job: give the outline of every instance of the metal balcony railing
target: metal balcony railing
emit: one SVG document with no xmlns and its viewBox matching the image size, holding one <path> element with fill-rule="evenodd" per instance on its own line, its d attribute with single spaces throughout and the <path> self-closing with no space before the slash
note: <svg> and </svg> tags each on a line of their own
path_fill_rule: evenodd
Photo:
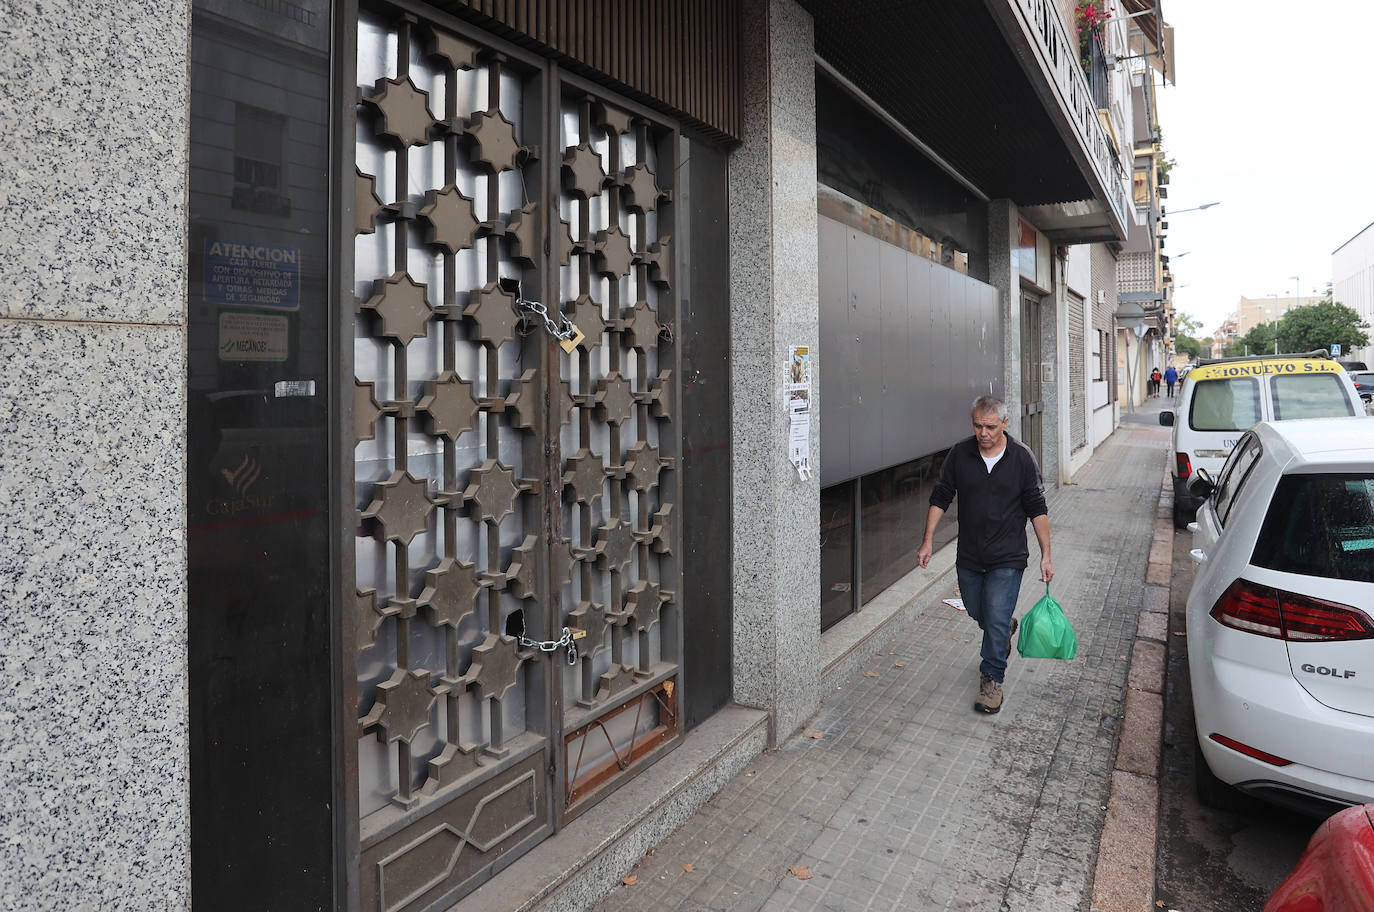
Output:
<svg viewBox="0 0 1374 912">
<path fill-rule="evenodd" d="M 1109 104 L 1109 82 L 1105 48 L 1100 35 L 1092 35 L 1089 40 L 1086 72 L 1093 101 L 1099 110 L 1107 109 Z"/>
<path fill-rule="evenodd" d="M 1068 114 L 1074 130 L 1094 169 L 1103 197 L 1113 211 L 1119 228 L 1123 233 L 1128 222 L 1129 201 L 1127 174 L 1098 116 L 1098 109 L 1107 107 L 1107 73 L 1103 54 L 1101 105 L 1081 66 L 1078 42 L 1070 38 L 1060 17 L 1058 6 L 1053 0 L 1006 0 L 1018 14 L 1024 31 L 1034 44 L 1061 105 Z"/>
</svg>

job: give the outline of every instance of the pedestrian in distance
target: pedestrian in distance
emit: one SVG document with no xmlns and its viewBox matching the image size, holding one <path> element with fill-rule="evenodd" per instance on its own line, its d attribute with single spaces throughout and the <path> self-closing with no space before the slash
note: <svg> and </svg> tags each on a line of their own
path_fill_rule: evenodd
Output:
<svg viewBox="0 0 1374 912">
<path fill-rule="evenodd" d="M 1166 369 L 1164 373 L 1164 380 L 1167 386 L 1167 391 L 1168 397 L 1172 399 L 1175 394 L 1175 386 L 1178 380 L 1178 372 L 1171 363 Z"/>
<path fill-rule="evenodd" d="M 1148 391 L 1149 395 L 1153 397 L 1159 397 L 1160 385 L 1162 377 L 1159 367 L 1155 366 L 1150 375 L 1150 387 Z"/>
<path fill-rule="evenodd" d="M 959 531 L 956 558 L 956 574 L 966 613 L 983 629 L 980 670 L 980 689 L 973 708 L 982 713 L 997 713 L 1002 705 L 1005 673 L 1011 649 L 1011 638 L 1019 625 L 1013 615 L 1029 555 L 1025 526 L 1029 518 L 1040 548 L 1041 581 L 1048 583 L 1053 577 L 1049 523 L 1042 479 L 1037 461 L 1028 446 L 1006 433 L 1009 422 L 1008 408 L 1000 398 L 981 395 L 972 405 L 973 435 L 956 443 L 946 456 L 931 497 L 923 540 L 918 551 L 918 564 L 926 569 L 933 553 L 933 538 L 937 525 L 955 498 L 959 497 Z"/>
</svg>

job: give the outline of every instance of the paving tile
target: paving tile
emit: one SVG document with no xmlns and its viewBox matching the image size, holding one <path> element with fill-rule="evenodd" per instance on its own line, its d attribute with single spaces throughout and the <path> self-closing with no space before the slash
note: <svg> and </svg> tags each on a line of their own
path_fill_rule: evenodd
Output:
<svg viewBox="0 0 1374 912">
<path fill-rule="evenodd" d="M 965 615 L 943 607 L 944 587 L 934 587 L 907 631 L 864 665 L 877 679 L 855 674 L 830 694 L 805 730 L 825 733 L 820 740 L 796 738 L 761 756 L 637 865 L 638 886 L 613 890 L 594 908 L 600 912 L 658 909 L 786 912 L 823 909 L 995 910 L 1081 908 L 1089 891 L 1112 781 L 1116 735 L 1129 701 L 1126 673 L 1136 641 L 1143 610 L 1166 611 L 1168 575 L 1147 577 L 1156 541 L 1155 516 L 1165 464 L 1164 444 L 1117 433 L 1075 479 L 1075 484 L 1048 493 L 1057 577 L 1051 589 L 1079 636 L 1079 655 L 1070 662 L 1011 658 L 1005 709 L 995 716 L 980 716 L 970 709 L 977 689 L 979 629 Z M 1025 613 L 1045 592 L 1031 568 L 1022 589 L 1016 614 Z M 810 865 L 814 877 L 803 882 L 788 874 L 790 864 Z M 695 859 L 696 874 L 680 872 L 683 859 Z"/>
<path fill-rule="evenodd" d="M 1165 677 L 1166 647 L 1162 642 L 1138 639 L 1133 646 L 1133 653 L 1129 672 L 1128 687 L 1132 689 L 1162 694 Z"/>
<path fill-rule="evenodd" d="M 1126 707 L 1116 765 L 1117 769 L 1148 777 L 1157 776 L 1163 709 L 1163 699 L 1161 694 L 1128 689 L 1126 697 Z"/>
</svg>

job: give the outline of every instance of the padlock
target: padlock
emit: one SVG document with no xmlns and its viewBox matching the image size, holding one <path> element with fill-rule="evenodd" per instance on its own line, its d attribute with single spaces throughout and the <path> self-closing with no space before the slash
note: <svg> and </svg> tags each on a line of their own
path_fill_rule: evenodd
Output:
<svg viewBox="0 0 1374 912">
<path fill-rule="evenodd" d="M 570 324 L 572 335 L 569 337 L 560 339 L 560 346 L 564 352 L 571 355 L 574 351 L 579 343 L 585 338 L 585 334 L 573 324 Z"/>
</svg>

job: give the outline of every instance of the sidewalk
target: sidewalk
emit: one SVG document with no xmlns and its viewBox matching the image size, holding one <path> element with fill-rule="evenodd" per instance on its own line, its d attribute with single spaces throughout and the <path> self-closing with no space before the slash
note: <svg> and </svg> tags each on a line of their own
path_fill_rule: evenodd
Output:
<svg viewBox="0 0 1374 912">
<path fill-rule="evenodd" d="M 1163 398 L 1136 409 L 1071 484 L 1049 494 L 1056 576 L 1052 590 L 1077 630 L 1080 651 L 1073 662 L 1011 658 L 1002 713 L 982 717 L 971 710 L 978 684 L 978 627 L 940 599 L 953 595 L 953 571 L 917 601 L 907 637 L 892 642 L 837 688 L 802 732 L 754 760 L 632 870 L 634 884 L 616 888 L 595 907 L 600 912 L 654 909 L 703 910 L 1087 910 L 1094 902 L 1094 878 L 1113 780 L 1138 617 L 1147 600 L 1147 563 L 1155 540 L 1168 434 L 1156 424 Z M 1148 835 L 1147 854 L 1107 860 L 1114 871 L 1137 872 L 1135 897 L 1152 890 L 1154 803 L 1142 797 L 1148 833 L 1130 825 L 1131 806 L 1118 809 L 1102 854 L 1141 851 L 1132 841 Z M 1036 549 L 1032 540 L 1032 566 L 1026 574 L 1016 614 L 1024 614 L 1045 591 L 1034 571 Z M 1154 753 L 1134 761 L 1152 778 L 1158 743 L 1156 720 Z M 1141 775 L 1117 773 L 1118 789 L 1135 787 Z M 1126 908 L 1109 895 L 1099 908 Z"/>
</svg>

